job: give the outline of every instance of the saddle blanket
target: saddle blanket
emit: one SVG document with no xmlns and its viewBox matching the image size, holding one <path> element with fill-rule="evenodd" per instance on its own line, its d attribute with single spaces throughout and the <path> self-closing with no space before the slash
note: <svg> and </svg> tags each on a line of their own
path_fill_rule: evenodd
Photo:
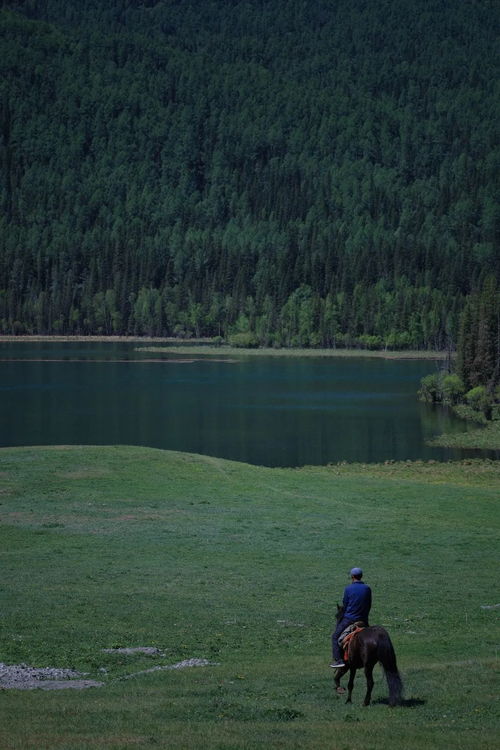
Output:
<svg viewBox="0 0 500 750">
<path fill-rule="evenodd" d="M 358 621 L 353 623 L 343 630 L 338 639 L 338 644 L 342 647 L 344 639 L 346 639 L 349 635 L 353 634 L 357 631 L 361 630 L 367 626 L 363 621 Z"/>
<path fill-rule="evenodd" d="M 352 641 L 354 637 L 366 627 L 365 623 L 361 622 L 355 622 L 346 628 L 341 634 L 338 640 L 339 644 L 343 650 L 344 656 L 344 660 L 346 663 L 349 662 L 349 652 Z"/>
</svg>

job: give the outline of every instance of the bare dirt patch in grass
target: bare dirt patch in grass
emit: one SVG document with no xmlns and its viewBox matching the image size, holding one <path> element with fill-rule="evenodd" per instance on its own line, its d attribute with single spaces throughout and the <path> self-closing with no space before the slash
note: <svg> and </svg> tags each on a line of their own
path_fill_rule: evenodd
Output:
<svg viewBox="0 0 500 750">
<path fill-rule="evenodd" d="M 21 690 L 31 690 L 35 689 L 50 690 L 73 689 L 81 690 L 93 687 L 102 687 L 106 684 L 101 681 L 90 679 L 84 679 L 87 675 L 76 670 L 50 667 L 40 668 L 31 667 L 25 664 L 9 665 L 0 662 L 0 690 L 14 689 Z M 197 667 L 218 666 L 218 664 L 203 658 L 192 658 L 168 665 L 156 665 L 150 668 L 124 675 L 114 679 L 122 680 L 156 672 L 178 670 Z M 162 656 L 160 650 L 154 647 L 127 647 L 123 648 L 102 649 L 102 653 L 124 655 L 130 655 L 143 654 L 151 656 Z"/>
<path fill-rule="evenodd" d="M 99 479 L 110 476 L 110 472 L 105 470 L 97 470 L 90 468 L 85 468 L 77 469 L 67 472 L 61 472 L 56 475 L 64 479 L 75 480 Z"/>
<path fill-rule="evenodd" d="M 118 521 L 149 521 L 166 520 L 165 517 L 171 513 L 177 511 L 170 511 L 169 513 L 149 512 L 146 510 L 143 512 L 138 512 L 134 514 L 127 514 L 115 517 L 111 520 Z"/>
<path fill-rule="evenodd" d="M 135 677 L 160 671 L 182 670 L 188 668 L 214 666 L 219 666 L 219 664 L 215 662 L 210 662 L 208 659 L 192 658 L 170 665 L 157 665 L 148 669 L 122 676 L 115 679 L 120 680 L 129 679 Z"/>
<path fill-rule="evenodd" d="M 106 735 L 105 737 L 87 734 L 81 734 L 71 735 L 65 732 L 57 736 L 55 733 L 37 734 L 30 733 L 23 746 L 23 750 L 40 750 L 41 748 L 53 750 L 60 748 L 63 750 L 69 750 L 70 746 L 78 749 L 92 747 L 97 749 L 102 748 L 118 747 L 122 750 L 127 747 L 133 747 L 138 746 L 142 747 L 151 745 L 150 740 L 147 736 L 113 735 Z M 8 750 L 11 748 L 18 750 L 20 744 L 4 744 L 1 749 Z"/>
<path fill-rule="evenodd" d="M 71 669 L 63 669 L 50 667 L 42 668 L 35 668 L 24 664 L 16 665 L 7 665 L 0 662 L 0 689 L 17 689 L 21 690 L 40 689 L 46 690 L 65 689 L 85 689 L 91 687 L 101 687 L 104 683 L 93 680 L 79 679 L 86 675 Z"/>
<path fill-rule="evenodd" d="M 32 523 L 33 521 L 34 514 L 30 512 L 12 511 L 8 512 L 0 513 L 0 521 L 7 523 Z"/>
<path fill-rule="evenodd" d="M 140 646 L 138 647 L 124 647 L 108 648 L 102 649 L 102 653 L 114 654 L 118 654 L 133 655 L 138 653 L 152 656 L 155 655 L 163 655 L 161 651 L 156 647 L 148 647 Z"/>
<path fill-rule="evenodd" d="M 85 531 L 91 524 L 95 523 L 95 519 L 88 516 L 64 514 L 40 514 L 34 511 L 12 511 L 0 513 L 0 522 L 10 525 L 23 526 L 34 528 L 54 529 L 63 528 L 74 531 Z"/>
</svg>

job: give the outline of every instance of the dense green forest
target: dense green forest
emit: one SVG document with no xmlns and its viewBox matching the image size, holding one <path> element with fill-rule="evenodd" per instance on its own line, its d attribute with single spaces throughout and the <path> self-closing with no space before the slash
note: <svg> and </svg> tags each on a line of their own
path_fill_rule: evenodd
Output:
<svg viewBox="0 0 500 750">
<path fill-rule="evenodd" d="M 124 334 L 222 337 L 251 345 L 452 349 L 471 336 L 476 301 L 489 288 L 497 311 L 500 261 L 499 19 L 498 0 L 285 0 L 21 0 L 3 3 L 0 12 L 0 244 L 0 331 L 5 333 Z M 488 323 L 498 359 L 498 312 Z"/>
</svg>

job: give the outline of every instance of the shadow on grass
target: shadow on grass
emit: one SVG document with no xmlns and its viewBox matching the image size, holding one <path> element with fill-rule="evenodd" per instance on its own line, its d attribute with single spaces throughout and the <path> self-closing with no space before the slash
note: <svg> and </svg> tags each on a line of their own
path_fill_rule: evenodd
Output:
<svg viewBox="0 0 500 750">
<path fill-rule="evenodd" d="M 406 708 L 413 708 L 421 706 L 426 705 L 427 701 L 423 699 L 415 698 L 410 698 L 408 699 L 403 699 L 399 705 L 399 707 Z M 372 701 L 372 705 L 389 705 L 389 701 L 388 698 L 382 698 Z"/>
</svg>

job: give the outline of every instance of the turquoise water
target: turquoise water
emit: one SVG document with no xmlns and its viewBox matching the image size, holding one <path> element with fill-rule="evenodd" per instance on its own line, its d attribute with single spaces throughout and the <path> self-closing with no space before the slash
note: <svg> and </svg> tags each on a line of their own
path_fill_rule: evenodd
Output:
<svg viewBox="0 0 500 750">
<path fill-rule="evenodd" d="M 0 344 L 1 446 L 63 444 L 121 444 L 142 445 L 198 453 L 271 466 L 294 466 L 344 461 L 374 462 L 387 460 L 461 458 L 466 451 L 429 448 L 424 441 L 441 432 L 467 429 L 466 424 L 444 411 L 419 403 L 415 397 L 421 377 L 436 369 L 434 361 L 395 361 L 367 359 L 246 357 L 237 355 L 217 361 L 209 357 L 172 356 L 162 360 L 157 355 L 135 352 L 133 343 L 39 343 L 18 342 Z"/>
</svg>

